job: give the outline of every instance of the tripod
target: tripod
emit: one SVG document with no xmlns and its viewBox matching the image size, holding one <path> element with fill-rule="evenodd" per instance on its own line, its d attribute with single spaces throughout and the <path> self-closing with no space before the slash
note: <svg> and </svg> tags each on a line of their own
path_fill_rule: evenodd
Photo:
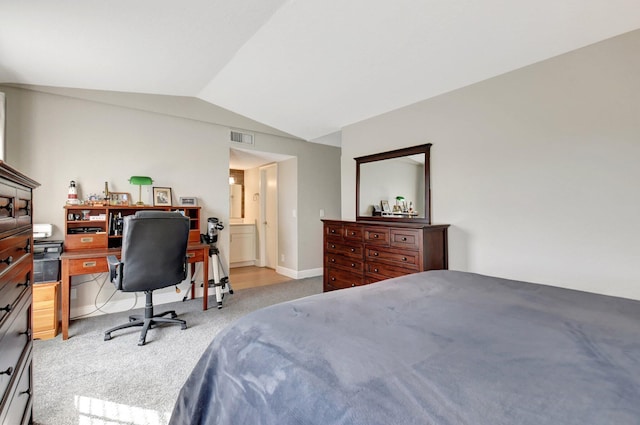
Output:
<svg viewBox="0 0 640 425">
<path fill-rule="evenodd" d="M 218 310 L 222 308 L 222 302 L 225 293 L 234 294 L 230 284 L 229 279 L 224 270 L 220 257 L 219 249 L 214 244 L 210 244 L 209 253 L 210 259 L 209 264 L 211 265 L 213 273 L 213 279 L 209 279 L 208 282 L 209 287 L 214 286 Z M 221 270 L 224 276 L 221 277 L 220 272 Z"/>
</svg>

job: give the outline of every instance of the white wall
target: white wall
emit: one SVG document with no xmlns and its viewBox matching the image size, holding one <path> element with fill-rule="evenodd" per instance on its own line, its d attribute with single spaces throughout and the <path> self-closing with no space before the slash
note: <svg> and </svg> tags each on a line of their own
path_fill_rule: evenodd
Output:
<svg viewBox="0 0 640 425">
<path fill-rule="evenodd" d="M 640 30 L 504 75 L 343 128 L 342 187 L 342 218 L 353 218 L 355 214 L 355 157 L 373 153 L 431 142 L 432 218 L 434 223 L 450 223 L 449 244 L 450 268 L 640 299 L 640 243 L 640 191 L 637 186 L 640 181 L 640 78 Z"/>
<path fill-rule="evenodd" d="M 54 238 L 63 239 L 64 223 L 64 207 L 70 179 L 79 183 L 81 195 L 92 192 L 101 193 L 107 180 L 111 191 L 130 192 L 137 201 L 137 186 L 130 185 L 127 180 L 131 175 L 147 175 L 153 177 L 155 186 L 172 187 L 175 202 L 179 196 L 197 196 L 201 210 L 201 232 L 206 231 L 206 218 L 213 216 L 228 224 L 229 208 L 229 128 L 216 123 L 216 116 L 208 120 L 194 119 L 164 111 L 170 110 L 170 100 L 165 96 L 160 97 L 157 110 L 143 110 L 148 105 L 154 105 L 153 96 L 126 94 L 128 100 L 144 99 L 133 106 L 118 106 L 113 95 L 105 102 L 91 96 L 75 97 L 73 89 L 58 93 L 5 86 L 1 89 L 7 94 L 7 163 L 42 184 L 35 192 L 34 222 L 54 224 Z M 297 165 L 306 168 L 303 175 L 327 169 L 338 178 L 327 182 L 334 187 L 319 193 L 330 193 L 313 201 L 333 204 L 330 208 L 339 211 L 339 148 L 314 144 L 272 134 L 256 133 L 256 148 L 283 153 L 302 154 L 303 159 Z M 72 315 L 88 313 L 106 302 L 113 292 L 111 283 L 104 284 L 106 275 L 75 277 L 72 282 L 77 288 L 77 299 L 72 301 Z M 134 307 L 136 300 L 132 294 L 117 293 L 103 311 L 109 312 Z M 313 251 L 303 251 L 305 260 L 290 266 L 297 270 L 308 269 L 310 264 L 321 268 L 322 256 Z M 314 225 L 297 229 L 302 241 L 316 238 L 322 225 L 316 215 Z M 181 300 L 185 293 L 177 294 L 170 288 L 159 293 L 156 302 Z M 228 252 L 228 231 L 220 234 L 219 245 L 223 253 Z M 300 191 L 309 191 L 302 182 L 297 182 Z M 144 300 L 139 301 L 137 307 L 144 306 Z M 186 99 L 176 98 L 180 105 Z M 143 189 L 143 197 L 151 198 Z M 317 249 L 321 250 L 321 237 Z"/>
</svg>

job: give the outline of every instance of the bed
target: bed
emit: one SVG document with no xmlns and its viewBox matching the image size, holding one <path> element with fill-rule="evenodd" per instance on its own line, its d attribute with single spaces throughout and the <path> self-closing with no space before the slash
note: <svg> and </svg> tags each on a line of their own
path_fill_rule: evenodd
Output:
<svg viewBox="0 0 640 425">
<path fill-rule="evenodd" d="M 268 307 L 244 316 L 215 337 L 180 391 L 169 423 L 173 425 L 196 424 L 279 424 L 365 425 L 418 424 L 530 425 L 640 424 L 640 301 L 454 271 L 428 271 L 360 287 L 316 295 Z"/>
</svg>

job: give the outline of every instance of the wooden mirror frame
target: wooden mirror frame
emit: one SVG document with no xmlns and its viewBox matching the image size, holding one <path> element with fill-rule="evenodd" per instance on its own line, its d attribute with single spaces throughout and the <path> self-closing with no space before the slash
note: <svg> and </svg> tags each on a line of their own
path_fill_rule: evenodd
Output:
<svg viewBox="0 0 640 425">
<path fill-rule="evenodd" d="M 431 224 L 430 182 L 430 151 L 431 143 L 405 148 L 354 158 L 356 162 L 356 221 L 384 221 L 407 222 L 414 222 Z M 424 217 L 400 217 L 378 216 L 360 216 L 360 168 L 361 164 L 407 156 L 415 155 L 418 154 L 425 154 L 424 173 L 424 186 L 425 190 L 424 197 Z"/>
</svg>

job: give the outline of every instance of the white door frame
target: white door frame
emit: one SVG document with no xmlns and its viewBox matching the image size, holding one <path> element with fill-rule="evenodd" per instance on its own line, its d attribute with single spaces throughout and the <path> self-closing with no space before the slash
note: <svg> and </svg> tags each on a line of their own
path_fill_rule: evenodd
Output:
<svg viewBox="0 0 640 425">
<path fill-rule="evenodd" d="M 272 266 L 275 270 L 278 265 L 278 218 L 277 195 L 278 186 L 277 185 L 277 163 L 273 163 L 265 166 L 259 167 L 260 173 L 260 209 L 259 226 L 260 231 L 259 244 L 260 259 L 259 264 L 260 267 Z M 274 216 L 275 215 L 274 223 L 269 223 L 274 229 L 273 237 L 275 240 L 276 251 L 274 264 L 271 265 L 267 264 L 267 257 L 266 253 L 267 249 L 267 193 L 267 171 L 271 168 L 275 169 L 276 181 L 276 204 L 270 207 L 275 208 Z"/>
</svg>

